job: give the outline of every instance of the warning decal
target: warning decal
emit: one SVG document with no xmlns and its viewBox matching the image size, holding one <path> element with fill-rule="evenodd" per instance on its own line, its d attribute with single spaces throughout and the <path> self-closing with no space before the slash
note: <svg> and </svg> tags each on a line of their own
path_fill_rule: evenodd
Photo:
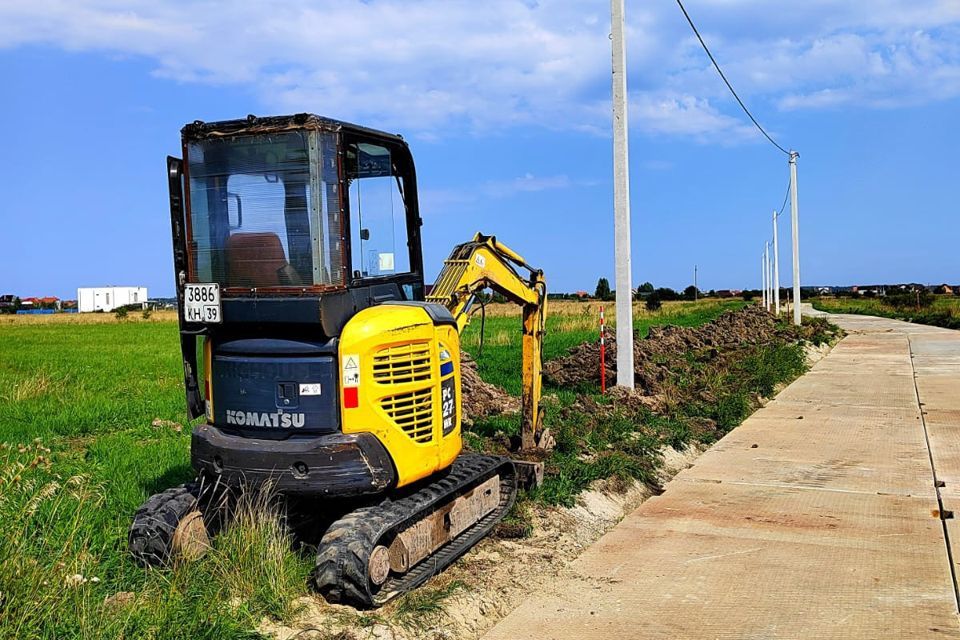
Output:
<svg viewBox="0 0 960 640">
<path fill-rule="evenodd" d="M 345 354 L 342 358 L 342 374 L 341 379 L 343 388 L 358 387 L 360 380 L 360 358 L 358 354 Z"/>
</svg>

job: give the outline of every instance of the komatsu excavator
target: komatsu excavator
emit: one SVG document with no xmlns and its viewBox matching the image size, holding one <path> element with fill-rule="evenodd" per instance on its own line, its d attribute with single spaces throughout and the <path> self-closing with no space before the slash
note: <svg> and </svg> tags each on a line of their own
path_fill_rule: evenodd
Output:
<svg viewBox="0 0 960 640">
<path fill-rule="evenodd" d="M 180 339 L 189 418 L 206 417 L 192 432 L 191 461 L 198 480 L 153 496 L 137 511 L 127 539 L 134 558 L 142 565 L 164 565 L 188 554 L 215 533 L 224 518 L 211 512 L 204 487 L 225 487 L 236 493 L 267 484 L 278 494 L 307 500 L 320 513 L 340 509 L 318 544 L 312 583 L 329 601 L 373 608 L 419 585 L 452 562 L 490 531 L 514 504 L 518 480 L 514 464 L 507 458 L 461 451 L 461 334 L 487 287 L 522 306 L 523 356 L 522 447 L 534 447 L 540 434 L 541 353 L 546 296 L 544 275 L 491 236 L 478 235 L 454 249 L 430 291 L 425 288 L 415 167 L 408 146 L 401 137 L 310 114 L 187 124 L 182 130 L 183 159 L 167 158 Z"/>
</svg>

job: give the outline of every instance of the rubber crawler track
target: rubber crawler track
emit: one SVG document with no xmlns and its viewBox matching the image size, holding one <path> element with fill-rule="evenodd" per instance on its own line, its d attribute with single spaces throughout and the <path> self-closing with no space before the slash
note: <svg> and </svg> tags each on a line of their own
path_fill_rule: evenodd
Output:
<svg viewBox="0 0 960 640">
<path fill-rule="evenodd" d="M 181 519 L 189 513 L 197 508 L 200 492 L 198 484 L 192 482 L 171 488 L 150 497 L 136 512 L 128 534 L 128 548 L 139 566 L 160 566 L 169 563 L 173 535 Z"/>
<path fill-rule="evenodd" d="M 512 461 L 502 457 L 463 453 L 445 473 L 414 493 L 401 497 L 389 498 L 378 504 L 357 509 L 348 513 L 329 527 L 318 548 L 315 568 L 311 580 L 315 588 L 330 602 L 350 605 L 365 609 L 380 606 L 396 596 L 415 588 L 448 566 L 487 534 L 506 514 L 512 506 L 516 496 L 516 472 Z M 378 587 L 369 580 L 368 567 L 370 555 L 377 544 L 389 544 L 398 533 L 464 492 L 495 475 L 500 475 L 500 504 L 452 541 L 402 575 L 391 574 L 383 585 Z"/>
<path fill-rule="evenodd" d="M 222 526 L 227 512 L 223 505 L 225 494 L 222 488 L 198 480 L 174 487 L 152 496 L 136 511 L 128 535 L 128 548 L 137 564 L 143 567 L 168 565 L 171 561 L 171 548 L 174 533 L 182 518 L 198 508 L 204 515 L 204 523 L 210 535 L 214 535 Z"/>
</svg>

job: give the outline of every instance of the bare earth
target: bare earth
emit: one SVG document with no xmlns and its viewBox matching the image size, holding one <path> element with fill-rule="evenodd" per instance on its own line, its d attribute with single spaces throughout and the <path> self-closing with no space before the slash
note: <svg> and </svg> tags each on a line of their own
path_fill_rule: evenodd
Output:
<svg viewBox="0 0 960 640">
<path fill-rule="evenodd" d="M 259 630 L 282 640 L 332 638 L 346 640 L 367 638 L 396 640 L 417 639 L 472 639 L 480 636 L 529 597 L 531 593 L 545 590 L 569 573 L 570 563 L 601 536 L 651 495 L 647 487 L 638 482 L 626 489 L 608 490 L 600 483 L 595 489 L 582 493 L 576 507 L 543 509 L 535 513 L 535 532 L 528 538 L 507 540 L 490 537 L 483 540 L 451 568 L 429 582 L 423 589 L 429 590 L 460 582 L 465 587 L 444 600 L 439 611 L 406 619 L 393 603 L 367 616 L 349 607 L 329 605 L 320 596 L 305 596 L 297 602 L 303 609 L 292 626 L 281 625 L 265 620 Z M 690 465 L 703 450 L 690 446 L 686 451 L 665 450 L 661 479 L 664 483 Z"/>
</svg>

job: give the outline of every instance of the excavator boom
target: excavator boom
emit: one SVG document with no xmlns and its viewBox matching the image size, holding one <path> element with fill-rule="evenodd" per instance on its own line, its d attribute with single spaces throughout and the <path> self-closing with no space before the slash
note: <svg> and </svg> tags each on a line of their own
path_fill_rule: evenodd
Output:
<svg viewBox="0 0 960 640">
<path fill-rule="evenodd" d="M 469 322 L 481 291 L 490 288 L 522 307 L 522 361 L 523 365 L 521 443 L 523 449 L 536 447 L 541 429 L 542 346 L 544 331 L 546 299 L 546 285 L 543 272 L 528 265 L 522 257 L 498 241 L 495 236 L 487 236 L 477 233 L 471 241 L 456 246 L 445 263 L 427 300 L 447 307 L 455 318 L 461 334 Z M 519 270 L 527 270 L 528 276 L 522 276 Z"/>
</svg>

